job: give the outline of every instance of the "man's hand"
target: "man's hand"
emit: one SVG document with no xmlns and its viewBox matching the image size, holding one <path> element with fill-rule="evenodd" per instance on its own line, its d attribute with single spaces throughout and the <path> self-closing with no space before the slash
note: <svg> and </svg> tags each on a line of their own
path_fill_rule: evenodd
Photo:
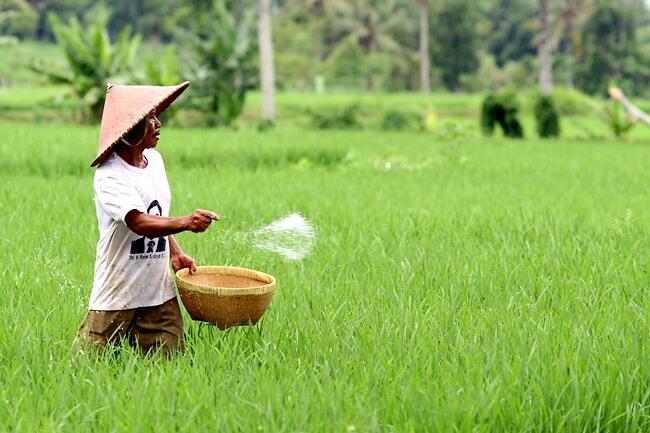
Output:
<svg viewBox="0 0 650 433">
<path fill-rule="evenodd" d="M 186 225 L 187 229 L 195 233 L 204 232 L 209 227 L 213 220 L 218 222 L 221 218 L 214 212 L 201 209 L 196 209 L 192 214 L 188 216 L 188 220 Z"/>
<path fill-rule="evenodd" d="M 189 268 L 189 273 L 192 274 L 196 271 L 196 265 L 194 260 L 190 257 L 183 253 L 172 255 L 170 260 L 174 273 L 181 269 Z"/>
</svg>

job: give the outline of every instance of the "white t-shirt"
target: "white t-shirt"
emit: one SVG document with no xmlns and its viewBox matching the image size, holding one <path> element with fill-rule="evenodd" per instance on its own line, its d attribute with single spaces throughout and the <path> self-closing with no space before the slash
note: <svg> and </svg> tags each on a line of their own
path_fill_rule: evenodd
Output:
<svg viewBox="0 0 650 433">
<path fill-rule="evenodd" d="M 99 240 L 97 246 L 93 288 L 90 299 L 89 310 L 118 310 L 159 305 L 174 297 L 175 290 L 169 266 L 169 243 L 167 237 L 149 239 L 139 235 L 129 229 L 123 219 L 133 209 L 146 213 L 168 217 L 170 207 L 171 195 L 161 155 L 153 149 L 146 149 L 143 154 L 148 161 L 147 167 L 143 169 L 131 166 L 114 153 L 97 169 L 94 178 L 94 195 L 99 228 Z"/>
</svg>

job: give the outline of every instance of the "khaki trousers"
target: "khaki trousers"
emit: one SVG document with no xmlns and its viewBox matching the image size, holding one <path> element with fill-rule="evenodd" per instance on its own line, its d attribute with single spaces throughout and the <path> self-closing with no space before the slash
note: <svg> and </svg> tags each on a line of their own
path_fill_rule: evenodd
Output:
<svg viewBox="0 0 650 433">
<path fill-rule="evenodd" d="M 105 311 L 89 310 L 81 325 L 77 334 L 77 341 L 95 346 L 104 347 L 110 344 L 118 344 L 123 340 L 127 339 L 132 346 L 137 347 L 144 353 L 159 349 L 168 356 L 172 351 L 184 351 L 183 322 L 177 298 L 175 297 L 160 305 L 123 310 Z"/>
</svg>

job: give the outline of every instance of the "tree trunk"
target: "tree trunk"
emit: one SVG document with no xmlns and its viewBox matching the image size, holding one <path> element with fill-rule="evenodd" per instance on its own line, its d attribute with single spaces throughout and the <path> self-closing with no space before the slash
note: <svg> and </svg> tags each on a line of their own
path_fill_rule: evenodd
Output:
<svg viewBox="0 0 650 433">
<path fill-rule="evenodd" d="M 574 89 L 574 75 L 573 71 L 574 65 L 574 59 L 571 55 L 567 54 L 565 58 L 565 87 L 568 89 Z"/>
<path fill-rule="evenodd" d="M 421 91 L 424 93 L 430 93 L 430 69 L 429 46 L 429 15 L 428 0 L 419 0 L 420 27 L 419 32 L 419 46 L 420 68 L 420 75 Z"/>
<path fill-rule="evenodd" d="M 270 0 L 259 0 L 259 14 L 258 37 L 260 57 L 261 91 L 262 89 L 262 119 L 273 122 L 275 118 L 274 107 L 274 95 L 275 87 L 273 54 L 270 9 Z"/>
<path fill-rule="evenodd" d="M 635 123 L 638 119 L 647 125 L 650 126 L 650 115 L 646 113 L 639 108 L 630 101 L 627 98 L 619 88 L 613 87 L 609 87 L 609 93 L 612 98 L 622 104 L 628 113 L 631 122 Z"/>
<path fill-rule="evenodd" d="M 565 86 L 570 89 L 574 89 L 574 68 L 576 56 L 574 40 L 574 26 L 576 15 L 576 9 L 573 0 L 565 0 L 565 9 L 564 13 L 565 29 L 565 40 L 566 44 L 565 55 Z"/>
<path fill-rule="evenodd" d="M 538 0 L 539 10 L 539 41 L 538 52 L 540 65 L 539 78 L 539 86 L 542 95 L 547 96 L 552 94 L 552 73 L 551 52 L 548 21 L 548 0 Z"/>
</svg>

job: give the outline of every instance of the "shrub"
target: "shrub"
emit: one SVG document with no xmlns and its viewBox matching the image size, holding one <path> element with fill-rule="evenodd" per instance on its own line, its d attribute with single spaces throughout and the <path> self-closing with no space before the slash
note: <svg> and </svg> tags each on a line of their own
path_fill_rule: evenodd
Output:
<svg viewBox="0 0 650 433">
<path fill-rule="evenodd" d="M 575 115 L 592 115 L 595 103 L 593 99 L 587 95 L 575 89 L 568 89 L 560 87 L 556 87 L 553 91 L 553 101 L 558 114 L 562 116 Z"/>
<path fill-rule="evenodd" d="M 550 96 L 540 96 L 535 105 L 534 112 L 537 125 L 537 129 L 538 133 L 541 138 L 558 137 L 560 133 L 559 116 L 554 104 L 553 98 Z"/>
<path fill-rule="evenodd" d="M 603 110 L 603 114 L 611 130 L 616 137 L 621 137 L 634 126 L 635 123 L 621 110 L 620 104 L 612 100 L 611 103 L 605 106 Z"/>
<path fill-rule="evenodd" d="M 486 135 L 491 135 L 494 131 L 495 125 L 499 125 L 502 129 L 505 136 L 515 138 L 523 138 L 523 129 L 518 117 L 519 109 L 515 94 L 507 92 L 508 93 L 492 94 L 487 96 L 482 103 L 481 112 L 481 128 Z"/>
<path fill-rule="evenodd" d="M 462 164 L 467 161 L 467 157 L 462 149 L 463 145 L 472 135 L 470 130 L 471 126 L 467 123 L 462 121 L 447 120 L 441 125 L 437 134 L 438 139 L 439 139 L 445 143 L 441 150 L 442 155 L 450 162 Z"/>
<path fill-rule="evenodd" d="M 257 124 L 256 128 L 258 132 L 264 132 L 272 129 L 275 127 L 275 123 L 271 120 L 267 119 L 263 119 Z"/>
<path fill-rule="evenodd" d="M 308 112 L 312 119 L 312 125 L 319 129 L 358 129 L 362 128 L 362 125 L 358 118 L 360 111 L 360 107 L 355 104 L 344 107 L 342 110 L 328 113 L 316 113 L 312 111 Z"/>
<path fill-rule="evenodd" d="M 407 112 L 395 110 L 390 110 L 385 113 L 380 127 L 384 130 L 420 130 L 424 129 L 423 119 L 418 113 L 412 112 Z"/>
<path fill-rule="evenodd" d="M 431 110 L 428 110 L 425 115 L 424 117 L 423 124 L 424 129 L 428 131 L 432 132 L 436 131 L 438 127 L 439 121 L 438 117 L 435 111 Z"/>
</svg>

